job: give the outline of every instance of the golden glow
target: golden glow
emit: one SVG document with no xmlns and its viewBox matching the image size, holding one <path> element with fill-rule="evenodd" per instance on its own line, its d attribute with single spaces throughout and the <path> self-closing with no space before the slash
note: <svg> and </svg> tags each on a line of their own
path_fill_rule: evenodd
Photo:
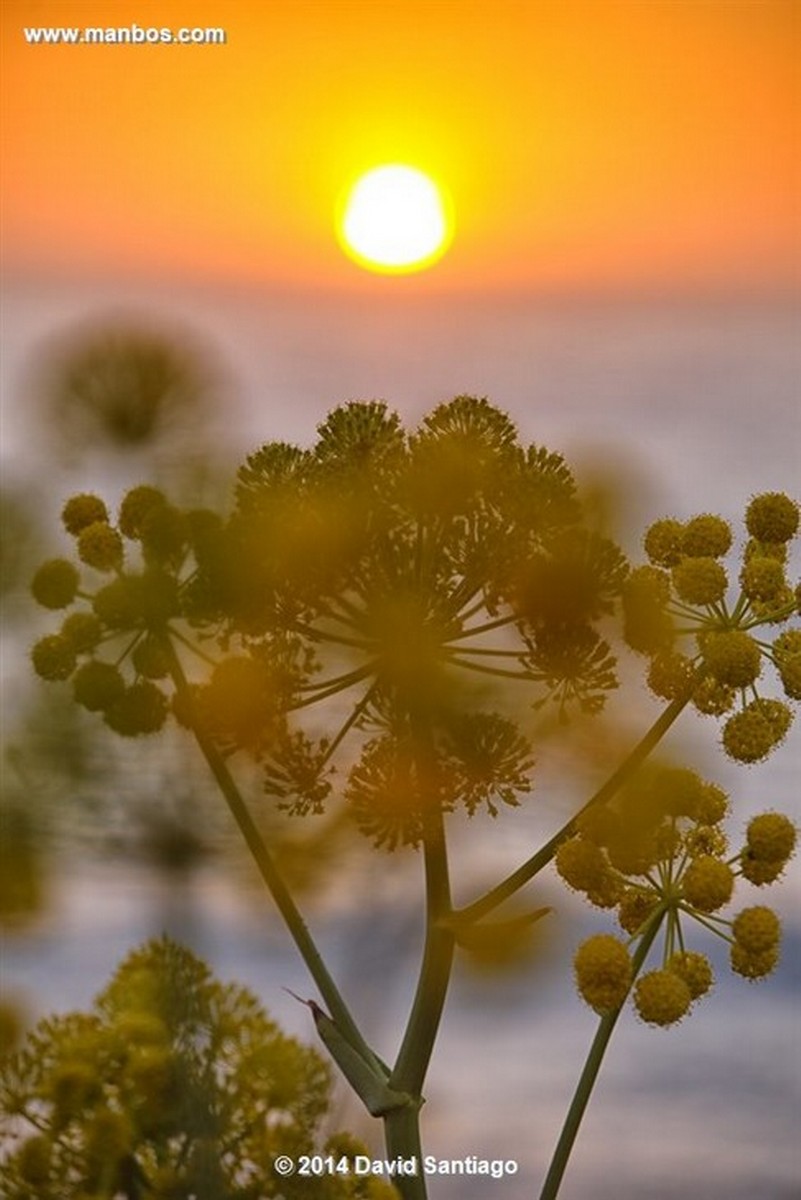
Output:
<svg viewBox="0 0 801 1200">
<path fill-rule="evenodd" d="M 401 273 L 417 271 L 432 265 L 444 253 L 451 241 L 453 223 L 449 205 L 441 188 L 419 169 L 401 164 L 386 164 L 370 170 L 359 179 L 347 193 L 338 213 L 338 234 L 343 248 L 357 263 L 369 270 L 385 273 Z"/>
<path fill-rule="evenodd" d="M 678 4 L 674 1 L 513 3 L 345 0 L 220 5 L 220 0 L 161 0 L 152 23 L 135 0 L 2 0 L 0 114 L 6 185 L 3 203 L 5 270 L 220 279 L 305 288 L 374 289 L 387 281 L 354 268 L 330 226 L 342 185 L 378 163 L 412 163 L 446 182 L 458 215 L 458 251 L 405 281 L 421 290 L 590 290 L 683 287 L 755 289 L 797 287 L 799 245 L 797 152 L 801 127 L 801 93 L 797 80 L 798 5 L 790 2 Z M 226 45 L 33 45 L 23 36 L 25 27 L 122 26 L 225 26 Z"/>
</svg>

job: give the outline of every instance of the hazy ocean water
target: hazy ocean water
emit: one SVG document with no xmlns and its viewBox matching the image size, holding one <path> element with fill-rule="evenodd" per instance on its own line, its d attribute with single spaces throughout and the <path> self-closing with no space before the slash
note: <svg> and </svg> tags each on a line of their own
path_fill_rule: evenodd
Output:
<svg viewBox="0 0 801 1200">
<path fill-rule="evenodd" d="M 524 438 L 579 455 L 634 490 L 625 536 L 667 511 L 681 517 L 710 508 L 736 520 L 748 495 L 767 486 L 799 491 L 801 445 L 801 342 L 797 308 L 784 304 L 618 303 L 529 300 L 389 302 L 302 297 L 28 283 L 8 290 L 4 320 L 3 444 L 7 479 L 36 481 L 39 506 L 54 512 L 84 471 L 121 491 L 129 465 L 52 468 L 35 428 L 41 417 L 28 381 L 42 339 L 81 320 L 121 310 L 186 328 L 214 345 L 227 369 L 216 449 L 232 463 L 263 439 L 309 440 L 329 406 L 347 399 L 384 398 L 411 421 L 456 392 L 484 393 L 515 417 Z M 791 928 L 781 975 L 761 987 L 727 980 L 721 964 L 719 992 L 678 1030 L 662 1034 L 623 1019 L 566 1179 L 563 1200 L 683 1200 L 689 1192 L 713 1200 L 790 1200 L 801 1181 L 798 869 L 778 899 Z M 425 1122 L 427 1147 L 438 1156 L 518 1157 L 521 1174 L 498 1182 L 437 1179 L 431 1200 L 531 1200 L 537 1190 L 595 1022 L 565 988 L 570 950 L 584 927 L 578 916 L 541 990 L 531 974 L 500 982 L 457 975 L 429 1083 Z M 183 909 L 140 869 L 81 866 L 46 925 L 27 939 L 7 940 L 4 974 L 10 985 L 27 989 L 40 1011 L 85 1005 L 129 947 L 166 927 L 188 936 L 222 976 L 250 983 L 285 1026 L 311 1039 L 307 1014 L 286 997 L 282 985 L 309 995 L 304 973 L 276 922 L 266 923 L 209 873 L 199 876 Z M 407 956 L 418 934 L 414 916 L 400 920 L 376 905 L 377 931 L 358 920 L 314 918 L 386 1056 L 410 996 Z M 798 811 L 799 735 L 768 766 L 738 773 L 716 753 L 714 726 L 703 725 L 689 739 L 718 778 L 736 785 L 746 812 L 767 807 Z M 7 650 L 3 662 L 15 686 L 6 693 L 6 725 L 25 694 L 23 657 Z M 511 832 L 499 833 L 503 854 L 518 853 Z M 341 1123 L 354 1124 L 357 1110 L 346 1104 Z"/>
</svg>

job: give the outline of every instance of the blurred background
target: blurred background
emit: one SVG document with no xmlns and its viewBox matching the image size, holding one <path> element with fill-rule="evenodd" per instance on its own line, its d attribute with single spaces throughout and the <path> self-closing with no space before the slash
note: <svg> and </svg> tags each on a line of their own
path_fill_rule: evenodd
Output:
<svg viewBox="0 0 801 1200">
<path fill-rule="evenodd" d="M 295 3 L 7 0 L 3 10 L 4 280 L 2 327 L 4 829 L 15 860 L 4 940 L 3 990 L 29 1017 L 86 1006 L 130 947 L 165 929 L 208 957 L 218 974 L 250 984 L 286 1029 L 312 1040 L 309 1017 L 281 988 L 311 995 L 303 970 L 243 857 L 189 744 L 157 738 L 126 750 L 30 676 L 28 645 L 51 625 L 27 597 L 27 581 L 41 558 L 64 552 L 57 514 L 72 491 L 97 490 L 113 504 L 134 482 L 161 482 L 184 502 L 225 506 L 235 466 L 263 440 L 309 441 L 330 407 L 348 399 L 383 398 L 410 423 L 457 392 L 485 395 L 515 418 L 523 438 L 563 452 L 608 508 L 608 519 L 631 554 L 650 520 L 712 510 L 738 523 L 749 496 L 760 489 L 798 491 L 801 371 L 798 192 L 800 10 L 794 0 L 582 3 L 325 0 Z M 709 1200 L 794 1196 L 798 1175 L 800 876 L 796 865 L 770 902 L 787 922 L 781 971 L 761 986 L 730 979 L 718 952 L 718 993 L 669 1035 L 623 1018 L 564 1185 L 565 1200 L 684 1196 L 690 1187 Z M 437 1156 L 515 1157 L 520 1175 L 491 1183 L 493 1197 L 522 1200 L 535 1195 L 596 1024 L 569 985 L 572 949 L 587 930 L 604 927 L 550 879 L 531 890 L 534 901 L 559 904 L 532 961 L 504 974 L 459 966 L 429 1085 L 423 1135 Z M 337 977 L 386 1058 L 392 1055 L 411 995 L 419 929 L 420 863 L 345 848 L 301 894 Z M 430 271 L 408 276 L 372 276 L 341 255 L 332 225 L 340 191 L 360 169 L 398 159 L 431 171 L 451 190 L 457 226 L 451 251 Z M 598 744 L 575 756 L 545 748 L 531 805 L 495 823 L 477 820 L 456 832 L 460 897 L 518 863 L 604 776 Z M 717 724 L 688 716 L 668 746 L 733 791 L 737 839 L 752 811 L 796 809 L 800 751 L 797 731 L 766 765 L 736 771 L 717 749 Z M 224 28 L 223 45 L 31 45 L 25 28 L 131 25 Z M 634 691 L 608 727 L 633 740 L 658 711 L 633 670 Z M 486 1200 L 488 1189 L 440 1179 L 430 1190 L 440 1200 Z M 333 1124 L 359 1127 L 361 1115 L 342 1092 Z M 317 854 L 327 837 L 305 824 Z"/>
</svg>

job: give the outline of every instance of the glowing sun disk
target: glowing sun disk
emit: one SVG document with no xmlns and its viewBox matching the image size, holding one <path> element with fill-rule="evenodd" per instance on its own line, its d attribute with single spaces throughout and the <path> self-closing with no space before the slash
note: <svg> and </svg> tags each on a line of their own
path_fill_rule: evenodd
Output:
<svg viewBox="0 0 801 1200">
<path fill-rule="evenodd" d="M 362 176 L 345 197 L 338 219 L 338 234 L 344 249 L 361 267 L 378 272 L 397 273 L 421 270 L 440 258 L 449 245 L 452 234 L 452 222 L 447 201 L 441 189 L 427 175 L 413 167 L 399 164 L 378 166 Z"/>
</svg>

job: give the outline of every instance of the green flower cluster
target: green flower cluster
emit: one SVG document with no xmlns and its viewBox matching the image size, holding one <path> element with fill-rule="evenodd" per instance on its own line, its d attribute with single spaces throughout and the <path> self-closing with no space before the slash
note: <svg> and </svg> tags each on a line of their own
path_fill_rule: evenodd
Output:
<svg viewBox="0 0 801 1200">
<path fill-rule="evenodd" d="M 276 1155 L 309 1153 L 320 1144 L 320 1125 L 329 1108 L 330 1070 L 316 1052 L 281 1033 L 247 989 L 218 983 L 201 960 L 165 937 L 130 953 L 90 1011 L 42 1020 L 5 1064 L 0 1103 L 5 1153 L 0 1166 L 0 1183 L 8 1200 L 146 1196 L 159 1200 L 184 1200 L 201 1196 L 223 1200 L 305 1200 L 307 1180 L 279 1178 L 272 1166 Z M 334 1175 L 318 1181 L 321 1200 L 390 1200 L 394 1192 L 384 1184 Z M 321 1147 L 320 1153 L 364 1153 L 364 1148 L 342 1133 Z"/>
<path fill-rule="evenodd" d="M 608 934 L 594 935 L 579 948 L 574 963 L 579 994 L 599 1013 L 615 1010 L 625 1001 L 634 979 L 658 933 L 662 932 L 661 966 L 639 977 L 634 987 L 634 1005 L 644 1021 L 665 1027 L 683 1018 L 693 1002 L 709 991 L 714 980 L 707 956 L 686 947 L 682 922 L 693 921 L 729 940 L 731 969 L 750 980 L 769 975 L 779 960 L 780 924 L 772 910 L 761 906 L 743 909 L 732 921 L 715 915 L 731 901 L 738 876 L 759 887 L 777 880 L 795 849 L 796 831 L 790 819 L 778 813 L 765 813 L 749 821 L 745 845 L 732 856 L 722 824 L 730 808 L 724 792 L 684 768 L 643 773 L 610 806 L 589 808 L 579 817 L 575 834 L 560 845 L 555 858 L 556 869 L 565 882 L 598 907 L 615 908 L 627 941 Z"/>
<path fill-rule="evenodd" d="M 722 561 L 733 546 L 732 528 L 722 518 L 705 513 L 684 523 L 671 519 L 658 520 L 645 532 L 644 547 L 651 564 L 632 570 L 624 588 L 623 603 L 626 639 L 633 649 L 650 657 L 648 683 L 657 696 L 671 700 L 688 695 L 700 713 L 726 718 L 721 738 L 725 753 L 736 761 L 750 763 L 762 760 L 784 739 L 793 717 L 789 701 L 801 699 L 801 630 L 789 627 L 769 641 L 757 634 L 761 628 L 787 624 L 799 610 L 799 592 L 791 589 L 786 572 L 789 545 L 799 529 L 798 503 L 781 493 L 765 493 L 752 498 L 744 515 L 747 538 L 741 554 L 738 595 L 730 599 L 730 573 Z M 778 675 L 785 700 L 760 695 L 759 682 L 766 664 L 772 665 Z M 683 644 L 690 638 L 694 644 L 690 650 Z"/>
</svg>

